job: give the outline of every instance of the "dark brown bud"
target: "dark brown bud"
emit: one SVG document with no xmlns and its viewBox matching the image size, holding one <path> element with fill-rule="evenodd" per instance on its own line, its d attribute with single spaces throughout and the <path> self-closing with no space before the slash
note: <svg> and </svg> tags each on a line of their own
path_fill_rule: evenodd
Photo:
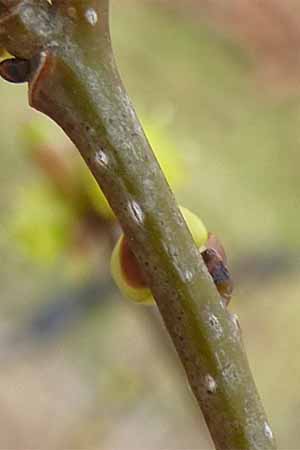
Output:
<svg viewBox="0 0 300 450">
<path fill-rule="evenodd" d="M 28 60 L 16 58 L 6 59 L 0 63 L 0 75 L 7 81 L 14 83 L 20 83 L 27 82 L 30 77 L 30 63 Z"/>
<path fill-rule="evenodd" d="M 230 273 L 227 266 L 227 260 L 225 252 L 223 246 L 215 235 L 209 233 L 209 238 L 207 242 L 207 249 L 201 253 L 203 259 L 220 295 L 224 301 L 226 307 L 229 303 L 232 295 L 233 289 L 233 282 L 231 278 Z"/>
</svg>

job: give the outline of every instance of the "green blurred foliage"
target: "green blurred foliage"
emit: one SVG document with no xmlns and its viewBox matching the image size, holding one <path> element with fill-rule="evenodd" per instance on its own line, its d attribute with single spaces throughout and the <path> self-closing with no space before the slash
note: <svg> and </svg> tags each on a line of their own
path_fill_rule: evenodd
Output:
<svg viewBox="0 0 300 450">
<path fill-rule="evenodd" d="M 20 149 L 24 149 L 28 162 L 33 164 L 40 151 L 62 153 L 61 157 L 65 160 L 71 159 L 69 166 L 71 174 L 70 185 L 67 193 L 59 192 L 54 180 L 50 179 L 48 174 L 37 166 L 35 175 L 36 181 L 29 180 L 28 185 L 16 192 L 14 210 L 6 224 L 13 239 L 17 240 L 27 256 L 38 263 L 50 265 L 59 259 L 62 253 L 71 249 L 74 230 L 85 213 L 92 209 L 105 220 L 116 220 L 115 216 L 97 183 L 79 156 L 73 150 L 51 146 L 51 129 L 44 120 L 38 119 L 24 124 L 20 131 L 19 143 Z M 152 120 L 152 122 L 143 121 L 148 138 L 154 147 L 155 153 L 168 180 L 174 190 L 184 183 L 184 165 L 178 150 L 162 126 Z"/>
<path fill-rule="evenodd" d="M 71 242 L 71 231 L 76 219 L 75 213 L 73 208 L 53 191 L 53 187 L 43 179 L 43 183 L 35 183 L 21 191 L 16 201 L 16 209 L 13 219 L 8 226 L 14 238 L 20 242 L 21 247 L 25 249 L 28 257 L 33 259 L 40 263 L 49 265 L 54 262 L 61 253 Z"/>
</svg>

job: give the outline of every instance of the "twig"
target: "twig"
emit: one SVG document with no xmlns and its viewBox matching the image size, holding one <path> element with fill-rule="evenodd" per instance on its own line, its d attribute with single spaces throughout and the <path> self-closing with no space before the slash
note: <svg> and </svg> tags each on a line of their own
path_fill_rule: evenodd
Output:
<svg viewBox="0 0 300 450">
<path fill-rule="evenodd" d="M 185 369 L 191 386 L 202 410 L 217 450 L 274 449 L 276 444 L 255 387 L 241 340 L 238 324 L 224 307 L 179 211 L 174 198 L 155 158 L 120 79 L 114 60 L 110 40 L 108 18 L 109 0 L 55 0 L 52 5 L 42 0 L 25 0 L 15 6 L 13 2 L 0 0 L 0 11 L 4 11 L 0 24 L 0 45 L 17 57 L 30 60 L 29 100 L 31 105 L 56 121 L 74 142 L 101 187 L 120 222 L 154 295 L 159 309 Z"/>
</svg>

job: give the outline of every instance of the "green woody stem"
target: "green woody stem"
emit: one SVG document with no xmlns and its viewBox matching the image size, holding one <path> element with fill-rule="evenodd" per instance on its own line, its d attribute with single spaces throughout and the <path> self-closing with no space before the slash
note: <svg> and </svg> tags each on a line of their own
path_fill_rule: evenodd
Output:
<svg viewBox="0 0 300 450">
<path fill-rule="evenodd" d="M 120 222 L 154 295 L 159 309 L 187 374 L 189 382 L 202 410 L 217 450 L 275 449 L 276 445 L 253 381 L 241 339 L 238 324 L 224 307 L 179 211 L 173 196 L 142 129 L 116 69 L 110 42 L 108 19 L 109 0 L 55 0 L 52 4 L 39 0 L 28 0 L 18 3 L 8 0 L 0 0 L 0 46 L 6 47 L 12 54 L 31 61 L 32 72 L 29 84 L 29 99 L 32 106 L 46 114 L 58 123 L 75 144 L 101 187 Z"/>
</svg>

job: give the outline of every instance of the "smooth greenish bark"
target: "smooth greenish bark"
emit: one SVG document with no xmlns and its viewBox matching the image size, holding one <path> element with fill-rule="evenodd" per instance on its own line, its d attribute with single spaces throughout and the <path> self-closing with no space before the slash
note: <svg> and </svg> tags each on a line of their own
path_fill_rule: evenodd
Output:
<svg viewBox="0 0 300 450">
<path fill-rule="evenodd" d="M 276 449 L 276 445 L 250 371 L 237 322 L 224 307 L 181 215 L 169 187 L 146 138 L 116 69 L 110 42 L 108 19 L 109 0 L 57 0 L 51 5 L 45 1 L 26 0 L 18 4 L 9 0 L 0 0 L 0 44 L 14 55 L 32 60 L 32 75 L 29 84 L 29 100 L 31 105 L 56 121 L 76 145 L 106 196 L 121 224 L 151 288 L 164 321 L 186 371 L 190 385 L 200 406 L 217 449 L 224 450 Z"/>
</svg>

